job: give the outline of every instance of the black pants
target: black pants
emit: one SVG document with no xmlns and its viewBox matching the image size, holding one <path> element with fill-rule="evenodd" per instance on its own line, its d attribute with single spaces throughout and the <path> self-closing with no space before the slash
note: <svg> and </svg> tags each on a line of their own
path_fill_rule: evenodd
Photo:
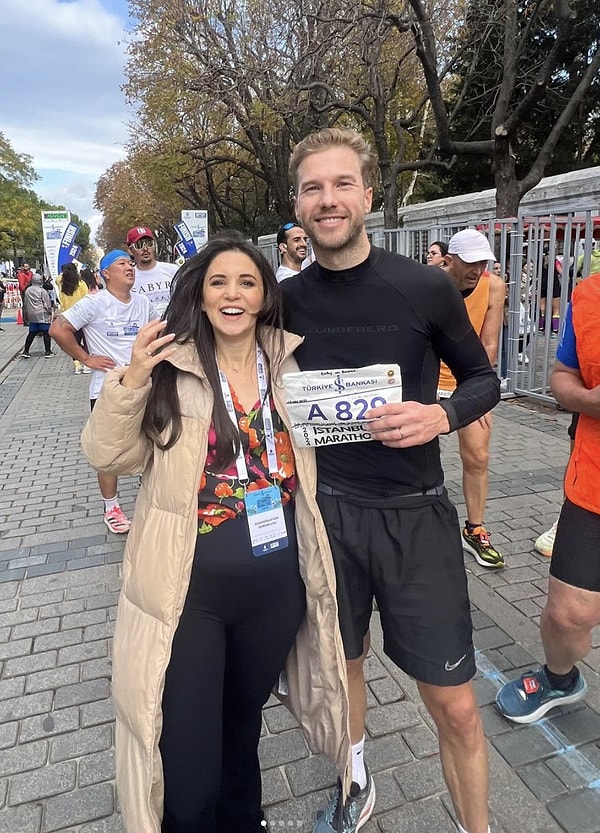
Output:
<svg viewBox="0 0 600 833">
<path fill-rule="evenodd" d="M 22 303 L 22 311 L 23 325 L 26 326 L 28 325 L 28 316 L 26 307 L 25 302 L 25 291 L 20 291 Z"/>
<path fill-rule="evenodd" d="M 51 340 L 49 335 L 48 330 L 40 331 L 33 331 L 30 330 L 26 338 L 24 349 L 24 353 L 28 353 L 35 338 L 39 332 L 41 332 L 43 338 L 44 346 L 46 353 L 51 352 Z"/>
<path fill-rule="evenodd" d="M 162 702 L 163 726 L 160 743 L 165 785 L 163 833 L 257 833 L 261 828 L 261 779 L 257 751 L 261 725 L 261 711 L 282 668 L 305 611 L 305 589 L 299 573 L 292 507 L 286 507 L 289 547 L 283 551 L 257 558 L 252 555 L 246 519 L 229 520 L 208 534 L 198 536 L 189 591 L 174 639 Z"/>
</svg>

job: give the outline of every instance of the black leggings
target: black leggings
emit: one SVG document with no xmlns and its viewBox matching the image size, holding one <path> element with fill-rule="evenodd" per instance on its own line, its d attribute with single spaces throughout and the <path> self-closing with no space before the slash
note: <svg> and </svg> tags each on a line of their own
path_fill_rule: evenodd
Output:
<svg viewBox="0 0 600 833">
<path fill-rule="evenodd" d="M 261 710 L 278 678 L 305 611 L 305 588 L 299 574 L 292 506 L 285 507 L 289 544 L 287 550 L 257 558 L 252 555 L 246 519 L 229 520 L 209 533 L 198 536 L 188 594 L 173 643 L 162 702 L 163 725 L 160 743 L 165 785 L 165 797 L 162 833 L 257 833 L 261 828 L 261 780 L 257 750 L 261 726 Z"/>
<path fill-rule="evenodd" d="M 37 335 L 41 332 L 43 338 L 44 346 L 46 353 L 49 353 L 51 350 L 51 340 L 49 335 L 48 330 L 41 331 L 37 330 L 35 331 L 29 331 L 25 341 L 24 352 L 28 353 L 34 340 Z"/>
</svg>

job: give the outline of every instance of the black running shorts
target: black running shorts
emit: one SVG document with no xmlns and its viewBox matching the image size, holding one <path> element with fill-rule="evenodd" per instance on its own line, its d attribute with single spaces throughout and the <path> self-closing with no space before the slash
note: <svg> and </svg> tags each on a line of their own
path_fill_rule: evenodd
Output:
<svg viewBox="0 0 600 833">
<path fill-rule="evenodd" d="M 371 616 L 373 597 L 377 600 L 384 636 L 384 651 L 397 666 L 419 681 L 443 686 L 461 685 L 471 679 L 475 672 L 471 615 L 457 514 L 445 491 L 440 496 L 392 497 L 373 499 L 318 493 L 317 497 L 331 544 L 336 571 L 340 627 L 347 659 L 356 659 L 361 655 Z"/>
<path fill-rule="evenodd" d="M 550 568 L 550 574 L 566 584 L 593 592 L 600 592 L 600 515 L 580 507 L 566 499 L 563 505 L 558 523 Z"/>
</svg>

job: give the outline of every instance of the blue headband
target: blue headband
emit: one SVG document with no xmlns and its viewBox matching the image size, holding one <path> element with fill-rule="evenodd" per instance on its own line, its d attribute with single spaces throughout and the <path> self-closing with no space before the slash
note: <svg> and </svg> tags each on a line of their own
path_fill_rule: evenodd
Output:
<svg viewBox="0 0 600 833">
<path fill-rule="evenodd" d="M 111 251 L 104 255 L 100 261 L 99 267 L 101 271 L 102 271 L 108 268 L 117 260 L 121 258 L 126 258 L 130 262 L 131 259 L 129 254 L 125 251 L 116 249 Z"/>
</svg>

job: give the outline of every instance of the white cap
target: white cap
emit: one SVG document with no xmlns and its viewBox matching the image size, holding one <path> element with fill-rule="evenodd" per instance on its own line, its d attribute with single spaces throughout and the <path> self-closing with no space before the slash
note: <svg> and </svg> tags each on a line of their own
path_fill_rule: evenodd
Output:
<svg viewBox="0 0 600 833">
<path fill-rule="evenodd" d="M 474 229 L 465 229 L 453 235 L 450 240 L 448 246 L 448 253 L 456 255 L 467 263 L 473 263 L 482 261 L 495 260 L 495 255 L 491 249 L 487 238 L 480 232 Z"/>
</svg>

